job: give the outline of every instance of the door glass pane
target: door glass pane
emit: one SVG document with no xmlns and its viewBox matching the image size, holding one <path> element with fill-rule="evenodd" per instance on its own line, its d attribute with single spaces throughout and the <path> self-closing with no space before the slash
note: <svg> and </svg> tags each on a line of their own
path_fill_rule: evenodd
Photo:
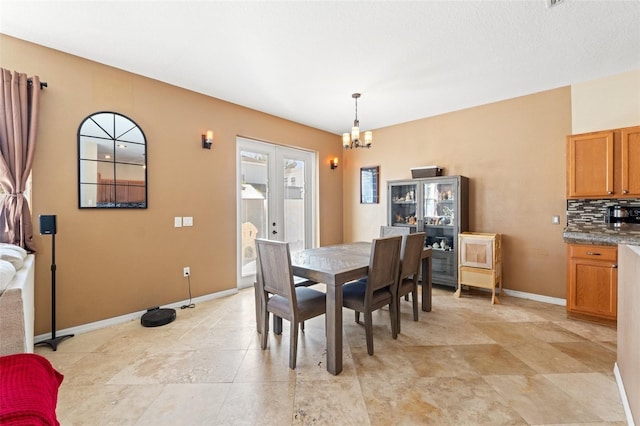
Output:
<svg viewBox="0 0 640 426">
<path fill-rule="evenodd" d="M 284 240 L 289 243 L 291 253 L 305 249 L 305 174 L 304 161 L 285 158 L 283 160 L 284 192 L 284 224 L 283 228 L 284 232 Z"/>
<path fill-rule="evenodd" d="M 439 183 L 425 183 L 423 188 L 424 194 L 424 221 L 427 243 L 428 245 L 437 250 L 452 251 L 455 243 L 453 231 L 454 219 L 454 198 L 455 196 L 453 184 L 449 183 L 437 182 Z"/>
<path fill-rule="evenodd" d="M 256 258 L 255 238 L 267 238 L 268 222 L 267 206 L 268 196 L 267 186 L 268 180 L 268 163 L 270 158 L 265 154 L 248 151 L 241 151 L 241 211 L 242 253 L 242 277 L 255 274 L 256 268 L 255 262 Z"/>
</svg>

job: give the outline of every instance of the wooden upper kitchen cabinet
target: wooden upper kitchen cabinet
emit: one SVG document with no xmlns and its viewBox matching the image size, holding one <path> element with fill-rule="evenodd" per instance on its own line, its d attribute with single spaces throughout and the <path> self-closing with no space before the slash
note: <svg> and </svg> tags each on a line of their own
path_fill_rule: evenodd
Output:
<svg viewBox="0 0 640 426">
<path fill-rule="evenodd" d="M 623 196 L 640 196 L 640 126 L 623 129 L 621 131 L 621 172 L 622 192 Z"/>
<path fill-rule="evenodd" d="M 636 197 L 640 196 L 640 126 L 573 135 L 567 136 L 567 198 L 615 198 Z"/>
<path fill-rule="evenodd" d="M 613 325 L 617 322 L 617 246 L 607 246 L 572 244 L 568 244 L 567 299 L 567 313 L 569 317 L 580 319 L 586 319 Z"/>
</svg>

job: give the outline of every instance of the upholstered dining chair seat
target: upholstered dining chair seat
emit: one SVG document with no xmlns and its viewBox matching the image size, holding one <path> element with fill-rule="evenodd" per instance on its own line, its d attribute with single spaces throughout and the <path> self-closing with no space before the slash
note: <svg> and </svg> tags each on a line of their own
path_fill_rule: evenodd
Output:
<svg viewBox="0 0 640 426">
<path fill-rule="evenodd" d="M 410 281 L 412 280 L 407 280 L 403 279 L 403 281 L 399 283 L 398 291 L 398 295 L 400 296 L 404 296 L 409 294 L 413 292 L 414 288 L 414 284 Z M 413 300 L 417 300 L 416 296 Z"/>
<path fill-rule="evenodd" d="M 262 286 L 258 282 L 254 282 L 254 287 L 256 311 L 256 322 L 257 332 L 261 333 L 262 331 L 259 318 L 263 317 L 262 316 L 262 312 L 260 306 L 260 294 L 262 290 Z M 305 287 L 312 286 L 319 283 L 315 281 L 309 280 L 295 276 L 294 277 L 294 287 Z M 282 330 L 282 320 L 283 319 L 274 314 L 273 321 L 273 326 L 275 334 L 281 334 Z M 301 328 L 304 332 L 304 321 L 301 324 Z"/>
<path fill-rule="evenodd" d="M 343 305 L 349 307 L 356 306 L 364 310 L 364 297 L 366 290 L 367 280 L 363 279 L 346 284 L 343 288 Z M 372 301 L 372 305 L 381 307 L 389 304 L 388 300 L 392 293 L 387 288 L 373 291 Z"/>
<path fill-rule="evenodd" d="M 320 291 L 304 287 L 296 287 L 295 289 L 298 306 L 298 313 L 301 318 L 312 318 L 316 316 L 324 314 L 326 309 L 326 294 Z M 283 317 L 289 316 L 289 300 L 284 297 L 277 295 L 273 295 L 268 301 L 270 312 L 282 318 Z"/>
</svg>

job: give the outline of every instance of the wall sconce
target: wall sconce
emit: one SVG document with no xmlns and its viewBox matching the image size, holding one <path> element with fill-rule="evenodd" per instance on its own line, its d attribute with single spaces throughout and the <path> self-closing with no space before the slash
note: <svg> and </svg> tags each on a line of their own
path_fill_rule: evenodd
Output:
<svg viewBox="0 0 640 426">
<path fill-rule="evenodd" d="M 202 134 L 202 147 L 205 149 L 211 149 L 211 148 L 213 141 L 213 131 L 209 130 L 205 133 L 207 134 Z"/>
<path fill-rule="evenodd" d="M 330 166 L 332 170 L 337 168 L 338 166 L 338 159 L 339 158 L 335 157 L 334 158 L 330 160 Z"/>
</svg>

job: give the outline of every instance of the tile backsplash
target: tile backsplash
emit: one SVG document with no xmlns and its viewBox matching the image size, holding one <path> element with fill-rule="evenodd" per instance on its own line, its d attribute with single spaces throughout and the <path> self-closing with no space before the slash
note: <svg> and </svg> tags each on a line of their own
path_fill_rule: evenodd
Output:
<svg viewBox="0 0 640 426">
<path fill-rule="evenodd" d="M 640 198 L 633 199 L 567 199 L 567 225 L 579 224 L 606 223 L 607 207 L 618 205 L 623 206 L 640 205 Z"/>
</svg>

